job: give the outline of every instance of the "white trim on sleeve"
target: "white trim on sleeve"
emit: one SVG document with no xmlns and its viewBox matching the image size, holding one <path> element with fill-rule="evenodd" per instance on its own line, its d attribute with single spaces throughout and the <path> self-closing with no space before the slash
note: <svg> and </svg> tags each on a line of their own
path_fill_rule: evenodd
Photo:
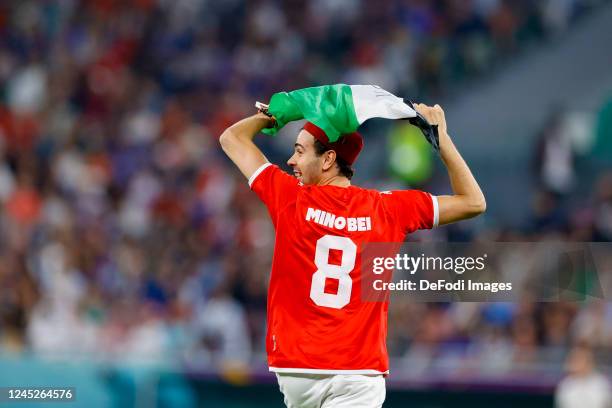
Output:
<svg viewBox="0 0 612 408">
<path fill-rule="evenodd" d="M 249 188 L 250 187 L 252 187 L 252 185 L 255 180 L 267 167 L 271 165 L 270 161 L 260 166 L 251 176 L 248 181 Z"/>
<path fill-rule="evenodd" d="M 361 374 L 380 375 L 389 374 L 389 371 L 382 372 L 374 369 L 368 369 L 346 370 L 322 369 L 296 368 L 282 368 L 269 366 L 269 371 L 279 373 L 291 373 L 314 374 Z"/>
<path fill-rule="evenodd" d="M 437 196 L 431 195 L 433 206 L 433 227 L 437 227 L 439 223 L 439 206 Z"/>
</svg>

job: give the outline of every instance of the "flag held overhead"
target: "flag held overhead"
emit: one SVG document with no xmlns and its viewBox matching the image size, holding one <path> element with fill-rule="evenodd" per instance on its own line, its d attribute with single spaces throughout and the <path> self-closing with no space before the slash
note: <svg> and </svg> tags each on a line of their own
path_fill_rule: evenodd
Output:
<svg viewBox="0 0 612 408">
<path fill-rule="evenodd" d="M 330 143 L 337 141 L 342 135 L 355 132 L 361 124 L 371 118 L 406 119 L 412 124 L 420 128 L 429 142 L 435 149 L 439 150 L 438 141 L 437 126 L 433 126 L 413 108 L 412 104 L 377 86 L 371 85 L 354 85 L 337 84 L 301 89 L 289 92 L 280 92 L 273 95 L 270 101 L 267 112 L 276 118 L 275 126 L 262 131 L 270 135 L 276 134 L 283 126 L 292 121 L 305 119 L 313 123 L 324 131 L 328 138 Z"/>
</svg>

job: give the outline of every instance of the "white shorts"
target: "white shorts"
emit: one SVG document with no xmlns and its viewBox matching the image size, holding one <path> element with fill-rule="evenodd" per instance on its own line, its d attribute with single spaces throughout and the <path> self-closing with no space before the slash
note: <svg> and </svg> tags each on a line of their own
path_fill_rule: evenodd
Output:
<svg viewBox="0 0 612 408">
<path fill-rule="evenodd" d="M 381 408 L 386 396 L 385 381 L 383 375 L 343 374 L 331 375 L 321 374 L 276 373 L 280 389 L 284 396 L 284 402 L 288 408 Z"/>
</svg>

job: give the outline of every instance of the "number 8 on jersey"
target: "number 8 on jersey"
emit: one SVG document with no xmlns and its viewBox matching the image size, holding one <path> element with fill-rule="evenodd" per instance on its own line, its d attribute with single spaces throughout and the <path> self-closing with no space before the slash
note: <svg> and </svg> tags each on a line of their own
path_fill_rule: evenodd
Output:
<svg viewBox="0 0 612 408">
<path fill-rule="evenodd" d="M 317 305 L 331 308 L 340 309 L 347 305 L 350 301 L 352 289 L 352 281 L 350 274 L 355 266 L 357 248 L 353 241 L 347 237 L 329 235 L 325 235 L 316 242 L 315 258 L 314 260 L 317 270 L 312 277 L 310 297 Z M 341 265 L 334 265 L 329 263 L 329 254 L 331 249 L 342 251 Z M 326 293 L 325 288 L 326 279 L 338 279 L 338 289 L 336 294 Z"/>
</svg>

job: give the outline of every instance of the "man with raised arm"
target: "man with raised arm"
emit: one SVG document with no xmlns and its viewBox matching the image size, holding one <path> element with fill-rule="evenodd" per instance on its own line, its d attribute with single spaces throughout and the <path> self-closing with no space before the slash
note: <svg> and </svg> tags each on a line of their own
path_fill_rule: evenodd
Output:
<svg viewBox="0 0 612 408">
<path fill-rule="evenodd" d="M 388 358 L 386 346 L 387 324 L 387 304 L 383 302 L 363 302 L 360 296 L 360 246 L 369 242 L 402 242 L 408 233 L 474 217 L 486 211 L 485 199 L 478 184 L 448 135 L 443 108 L 414 103 L 414 109 L 432 125 L 437 125 L 441 158 L 447 168 L 453 195 L 435 196 L 418 190 L 376 191 L 351 185 L 352 168 L 364 144 L 359 133 L 344 134 L 334 142 L 321 128 L 308 121 L 298 134 L 293 153 L 286 163 L 293 169 L 293 177 L 270 163 L 252 140 L 259 132 L 274 125 L 275 118 L 261 112 L 236 123 L 224 131 L 220 138 L 221 147 L 248 180 L 249 185 L 267 207 L 276 231 L 276 238 L 268 297 L 268 321 L 266 343 L 269 367 L 276 375 L 288 408 L 332 407 L 381 407 L 385 398 L 385 376 L 388 372 Z"/>
</svg>

